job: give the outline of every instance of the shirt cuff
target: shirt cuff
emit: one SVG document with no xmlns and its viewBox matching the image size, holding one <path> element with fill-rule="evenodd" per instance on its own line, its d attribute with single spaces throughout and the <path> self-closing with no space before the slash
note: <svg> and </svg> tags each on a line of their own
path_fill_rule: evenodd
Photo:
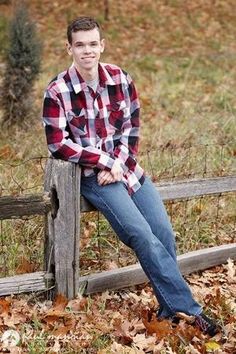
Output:
<svg viewBox="0 0 236 354">
<path fill-rule="evenodd" d="M 102 170 L 106 170 L 110 171 L 112 168 L 115 161 L 113 158 L 106 154 L 102 153 L 97 164 L 97 167 Z"/>
<path fill-rule="evenodd" d="M 126 168 L 126 167 L 123 161 L 121 160 L 123 159 L 117 158 L 115 159 L 118 160 L 120 164 L 121 168 L 122 166 L 123 172 L 125 172 Z"/>
</svg>

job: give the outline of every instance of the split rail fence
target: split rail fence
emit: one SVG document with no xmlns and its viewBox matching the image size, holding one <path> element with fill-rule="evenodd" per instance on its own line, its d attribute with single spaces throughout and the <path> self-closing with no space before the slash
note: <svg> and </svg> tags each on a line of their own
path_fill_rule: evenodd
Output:
<svg viewBox="0 0 236 354">
<path fill-rule="evenodd" d="M 44 271 L 24 274 L 0 279 L 0 296 L 9 294 L 25 292 L 48 291 L 52 289 L 56 292 L 63 294 L 69 298 L 73 298 L 81 291 L 86 294 L 102 291 L 106 289 L 112 290 L 139 284 L 148 281 L 139 263 L 133 265 L 80 277 L 79 261 L 80 253 L 79 245 L 80 235 L 80 218 L 82 213 L 96 210 L 80 194 L 80 181 L 81 171 L 79 165 L 61 160 L 48 159 L 45 172 L 45 178 L 44 193 L 31 195 L 18 196 L 5 196 L 0 198 L 0 220 L 33 215 L 45 215 L 45 224 Z M 220 177 L 195 179 L 171 182 L 156 185 L 164 201 L 182 200 L 202 196 L 232 192 L 236 192 L 236 175 Z M 195 251 L 178 256 L 178 261 L 182 274 L 185 275 L 214 266 L 225 263 L 229 257 L 236 261 L 236 243 L 232 243 Z"/>
</svg>

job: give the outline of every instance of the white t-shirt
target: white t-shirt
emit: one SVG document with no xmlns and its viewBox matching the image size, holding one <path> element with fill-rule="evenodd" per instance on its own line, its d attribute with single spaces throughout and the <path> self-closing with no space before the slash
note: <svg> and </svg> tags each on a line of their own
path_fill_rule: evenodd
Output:
<svg viewBox="0 0 236 354">
<path fill-rule="evenodd" d="M 96 77 L 96 78 L 92 80 L 86 81 L 87 85 L 92 88 L 94 92 L 96 92 L 99 81 L 98 77 Z"/>
</svg>

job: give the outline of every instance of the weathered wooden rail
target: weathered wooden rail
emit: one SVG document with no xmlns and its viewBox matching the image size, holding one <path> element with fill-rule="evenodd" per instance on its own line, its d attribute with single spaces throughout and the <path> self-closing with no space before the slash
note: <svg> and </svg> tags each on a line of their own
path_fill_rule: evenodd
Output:
<svg viewBox="0 0 236 354">
<path fill-rule="evenodd" d="M 95 210 L 85 199 L 80 197 L 80 169 L 79 165 L 59 160 L 49 159 L 46 166 L 44 193 L 39 195 L 13 196 L 0 197 L 0 219 L 15 218 L 37 214 L 42 214 L 46 215 L 45 240 L 45 271 L 0 279 L 0 296 L 6 294 L 40 290 L 44 291 L 52 287 L 54 282 L 56 291 L 65 295 L 69 298 L 73 298 L 83 287 L 85 294 L 110 289 L 116 289 L 148 281 L 139 264 L 87 276 L 79 277 L 79 248 L 80 226 L 80 213 Z M 156 185 L 164 201 L 191 198 L 207 195 L 211 195 L 236 191 L 236 176 L 210 178 L 171 182 Z M 226 262 L 228 258 L 236 260 L 236 243 L 219 246 L 187 253 L 178 257 L 181 272 L 185 274 L 204 269 Z"/>
<path fill-rule="evenodd" d="M 205 178 L 192 180 L 184 180 L 165 183 L 156 183 L 156 186 L 162 197 L 163 201 L 181 200 L 208 195 L 231 192 L 235 192 L 236 184 L 236 176 L 228 176 L 226 177 Z M 28 216 L 37 214 L 42 215 L 48 212 L 52 209 L 52 196 L 46 190 L 45 193 L 41 194 L 18 196 L 6 196 L 0 197 L 0 219 L 16 218 L 24 216 Z M 80 212 L 88 212 L 96 209 L 89 203 L 89 202 L 82 197 L 80 197 Z"/>
</svg>

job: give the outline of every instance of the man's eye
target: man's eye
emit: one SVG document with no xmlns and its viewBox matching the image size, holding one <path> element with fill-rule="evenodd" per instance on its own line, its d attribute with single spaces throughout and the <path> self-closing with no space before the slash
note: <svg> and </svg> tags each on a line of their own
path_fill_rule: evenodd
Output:
<svg viewBox="0 0 236 354">
<path fill-rule="evenodd" d="M 91 46 L 93 47 L 95 47 L 99 44 L 95 43 L 92 43 Z"/>
<path fill-rule="evenodd" d="M 76 44 L 76 47 L 83 47 L 83 45 L 81 44 Z"/>
</svg>

